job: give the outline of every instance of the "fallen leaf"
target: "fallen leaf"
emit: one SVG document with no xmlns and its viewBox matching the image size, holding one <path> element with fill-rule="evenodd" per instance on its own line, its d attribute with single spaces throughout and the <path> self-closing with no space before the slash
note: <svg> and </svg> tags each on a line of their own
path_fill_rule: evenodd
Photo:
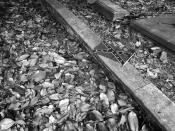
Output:
<svg viewBox="0 0 175 131">
<path fill-rule="evenodd" d="M 37 116 L 40 115 L 38 116 L 45 114 L 51 114 L 53 112 L 54 108 L 53 106 L 44 106 L 44 107 L 37 109 L 35 113 L 35 116 Z"/>
<path fill-rule="evenodd" d="M 141 129 L 141 131 L 149 131 L 146 125 L 144 124 Z"/>
<path fill-rule="evenodd" d="M 9 105 L 9 109 L 15 110 L 19 110 L 21 105 L 21 103 L 19 102 L 15 103 L 12 103 Z"/>
<path fill-rule="evenodd" d="M 107 95 L 103 93 L 100 93 L 100 99 L 103 103 L 104 102 L 105 105 L 108 106 L 109 106 L 109 101 Z"/>
<path fill-rule="evenodd" d="M 95 131 L 95 130 L 90 124 L 86 124 L 85 129 L 85 131 Z"/>
<path fill-rule="evenodd" d="M 43 85 L 42 86 L 45 88 L 54 88 L 54 84 L 49 82 L 45 82 L 41 84 Z"/>
<path fill-rule="evenodd" d="M 66 61 L 63 57 L 54 52 L 49 52 L 48 54 L 54 58 L 55 62 L 59 65 L 60 64 L 64 64 Z"/>
<path fill-rule="evenodd" d="M 114 115 L 115 114 L 118 112 L 119 108 L 117 104 L 115 103 L 114 103 L 110 105 L 111 111 Z"/>
<path fill-rule="evenodd" d="M 30 66 L 35 66 L 38 60 L 37 58 L 33 59 L 30 59 Z"/>
<path fill-rule="evenodd" d="M 16 123 L 14 124 L 24 125 L 27 123 L 23 120 L 18 120 L 14 122 Z"/>
<path fill-rule="evenodd" d="M 0 123 L 0 130 L 6 130 L 12 127 L 15 123 L 15 121 L 9 118 L 5 118 L 1 120 Z"/>
<path fill-rule="evenodd" d="M 37 82 L 39 82 L 45 78 L 46 76 L 46 72 L 44 71 L 37 71 L 32 77 L 33 80 Z"/>
<path fill-rule="evenodd" d="M 74 125 L 71 121 L 66 121 L 66 125 L 65 125 L 67 129 L 64 131 L 77 131 Z"/>
<path fill-rule="evenodd" d="M 89 111 L 91 106 L 89 104 L 85 103 L 82 103 L 78 106 L 80 106 L 80 111 L 83 112 L 88 112 Z"/>
<path fill-rule="evenodd" d="M 112 89 L 108 89 L 107 91 L 107 95 L 109 102 L 114 102 L 115 100 L 115 94 L 113 90 Z"/>
<path fill-rule="evenodd" d="M 60 70 L 60 72 L 55 74 L 54 75 L 56 79 L 62 78 L 61 77 L 62 73 L 63 75 L 64 70 Z"/>
<path fill-rule="evenodd" d="M 21 81 L 24 82 L 28 81 L 27 74 L 22 74 L 20 78 Z"/>
<path fill-rule="evenodd" d="M 29 54 L 23 54 L 25 55 L 21 55 L 18 59 L 17 57 L 17 61 L 20 61 L 24 60 L 29 57 Z"/>
<path fill-rule="evenodd" d="M 116 128 L 116 124 L 117 126 L 115 118 L 109 118 L 107 121 L 107 126 L 109 130 L 110 131 L 117 131 L 115 130 Z"/>
<path fill-rule="evenodd" d="M 114 90 L 116 89 L 116 87 L 114 83 L 112 82 L 108 82 L 108 88 Z"/>
<path fill-rule="evenodd" d="M 69 99 L 64 99 L 59 102 L 59 107 L 61 111 L 67 111 L 67 110 L 69 103 Z"/>
<path fill-rule="evenodd" d="M 52 100 L 59 100 L 60 98 L 58 93 L 56 93 L 51 95 L 48 97 Z"/>
<path fill-rule="evenodd" d="M 124 115 L 122 115 L 120 120 L 118 124 L 119 127 L 124 125 L 127 121 L 126 116 Z"/>
<path fill-rule="evenodd" d="M 135 112 L 131 111 L 128 115 L 128 120 L 129 126 L 131 130 L 132 131 L 139 131 L 139 125 L 137 116 Z"/>
<path fill-rule="evenodd" d="M 97 131 L 107 131 L 108 130 L 104 123 L 102 122 L 98 122 L 97 127 Z"/>
<path fill-rule="evenodd" d="M 94 115 L 97 121 L 103 121 L 103 117 L 101 113 L 97 110 L 93 110 L 92 112 Z"/>
<path fill-rule="evenodd" d="M 100 84 L 99 87 L 99 88 L 104 94 L 106 91 L 107 90 L 105 85 L 104 84 Z"/>
<path fill-rule="evenodd" d="M 39 98 L 36 96 L 37 97 L 33 97 L 30 102 L 30 106 L 31 106 L 35 105 L 38 101 Z"/>
<path fill-rule="evenodd" d="M 128 96 L 126 94 L 122 93 L 119 94 L 119 98 L 120 98 L 124 100 L 128 99 Z"/>
<path fill-rule="evenodd" d="M 41 89 L 40 94 L 42 96 L 44 96 L 48 94 L 47 89 Z"/>
<path fill-rule="evenodd" d="M 153 79 L 157 78 L 158 76 L 159 75 L 155 72 L 151 71 L 148 69 L 147 70 L 147 75 Z"/>
<path fill-rule="evenodd" d="M 125 100 L 119 99 L 118 98 L 117 102 L 120 107 L 127 106 L 127 104 Z"/>
</svg>

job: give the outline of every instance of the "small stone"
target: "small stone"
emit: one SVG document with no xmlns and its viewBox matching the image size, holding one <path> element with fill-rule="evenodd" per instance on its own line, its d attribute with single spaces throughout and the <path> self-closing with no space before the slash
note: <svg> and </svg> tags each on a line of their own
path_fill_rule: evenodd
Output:
<svg viewBox="0 0 175 131">
<path fill-rule="evenodd" d="M 138 40 L 135 44 L 136 47 L 140 47 L 141 46 L 141 42 L 139 41 Z"/>
<path fill-rule="evenodd" d="M 155 51 L 156 50 L 161 50 L 161 48 L 159 47 L 151 47 L 151 50 Z"/>
<path fill-rule="evenodd" d="M 160 59 L 163 63 L 168 63 L 167 52 L 163 51 L 161 54 Z"/>
<path fill-rule="evenodd" d="M 116 114 L 119 108 L 117 104 L 115 103 L 113 104 L 111 104 L 110 109 L 111 107 L 111 112 L 114 114 Z"/>
</svg>

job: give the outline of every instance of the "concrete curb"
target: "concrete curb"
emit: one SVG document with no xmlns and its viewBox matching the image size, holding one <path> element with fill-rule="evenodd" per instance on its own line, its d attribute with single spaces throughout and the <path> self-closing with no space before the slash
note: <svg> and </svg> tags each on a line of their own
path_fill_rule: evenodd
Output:
<svg viewBox="0 0 175 131">
<path fill-rule="evenodd" d="M 130 25 L 131 29 L 133 29 L 137 31 L 151 39 L 157 42 L 163 46 L 173 51 L 175 51 L 175 36 L 174 38 L 175 33 L 173 25 L 175 20 L 175 16 L 171 15 L 166 16 L 166 15 L 164 16 L 159 16 L 152 18 L 139 19 L 139 20 L 132 21 Z"/>
<path fill-rule="evenodd" d="M 128 63 L 127 63 L 123 68 L 121 64 L 111 59 L 98 54 L 94 53 L 94 48 L 99 45 L 101 41 L 100 37 L 90 30 L 87 25 L 86 25 L 72 13 L 66 8 L 61 5 L 57 0 L 45 0 L 46 5 L 51 13 L 60 23 L 64 25 L 68 32 L 72 33 L 70 34 L 74 34 L 85 44 L 83 44 L 91 55 L 97 60 L 97 62 L 110 72 L 110 74 L 114 76 L 118 82 L 122 84 L 124 89 L 130 93 L 136 100 L 140 105 L 144 107 L 145 111 L 147 111 L 153 119 L 163 130 L 170 131 L 175 131 L 175 104 L 167 97 L 153 84 L 148 80 L 142 78 L 139 73 L 133 66 Z"/>
<path fill-rule="evenodd" d="M 129 12 L 118 5 L 117 5 L 113 3 L 108 0 L 96 0 L 92 5 L 96 11 L 103 15 L 108 19 L 112 21 L 114 21 L 118 19 L 122 19 L 124 16 L 129 15 Z"/>
</svg>

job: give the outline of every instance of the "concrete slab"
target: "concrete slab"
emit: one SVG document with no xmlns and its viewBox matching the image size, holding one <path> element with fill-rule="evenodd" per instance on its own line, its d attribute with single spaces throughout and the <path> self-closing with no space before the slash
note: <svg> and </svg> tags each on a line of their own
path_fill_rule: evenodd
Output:
<svg viewBox="0 0 175 131">
<path fill-rule="evenodd" d="M 91 5 L 93 5 L 95 10 L 106 17 L 108 19 L 112 21 L 114 21 L 118 19 L 121 19 L 125 16 L 129 15 L 129 12 L 121 7 L 120 5 L 117 5 L 108 0 L 97 0 Z"/>
<path fill-rule="evenodd" d="M 157 88 L 152 83 L 147 85 L 142 88 L 138 89 L 135 93 L 136 97 L 138 97 L 138 100 L 142 100 L 142 105 L 149 110 L 152 115 L 153 113 L 159 123 L 164 126 L 167 131 L 175 131 L 175 114 L 173 113 L 175 110 L 175 104 L 170 100 Z"/>
<path fill-rule="evenodd" d="M 163 15 L 165 16 L 160 16 L 152 18 L 136 20 L 136 21 L 131 22 L 131 28 L 135 29 L 136 30 L 146 36 L 153 40 L 158 42 L 160 44 L 174 51 L 175 51 L 175 16 L 169 15 L 167 16 Z"/>
</svg>

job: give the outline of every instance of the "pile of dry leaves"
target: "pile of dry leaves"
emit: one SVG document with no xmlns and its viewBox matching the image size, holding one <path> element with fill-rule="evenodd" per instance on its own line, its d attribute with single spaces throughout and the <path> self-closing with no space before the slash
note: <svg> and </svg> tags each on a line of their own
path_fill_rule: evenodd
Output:
<svg viewBox="0 0 175 131">
<path fill-rule="evenodd" d="M 1 2 L 0 5 L 2 7 L 0 11 L 1 16 L 0 23 L 1 28 L 0 29 L 0 84 L 0 131 L 108 131 L 152 131 L 154 128 L 143 112 L 142 113 L 137 104 L 129 97 L 124 93 L 121 92 L 115 84 L 108 79 L 103 71 L 98 65 L 93 62 L 91 57 L 80 47 L 80 43 L 73 37 L 67 34 L 63 27 L 50 17 L 48 13 L 39 3 L 28 0 L 21 0 L 17 2 L 16 0 L 11 0 L 8 2 Z"/>
</svg>

